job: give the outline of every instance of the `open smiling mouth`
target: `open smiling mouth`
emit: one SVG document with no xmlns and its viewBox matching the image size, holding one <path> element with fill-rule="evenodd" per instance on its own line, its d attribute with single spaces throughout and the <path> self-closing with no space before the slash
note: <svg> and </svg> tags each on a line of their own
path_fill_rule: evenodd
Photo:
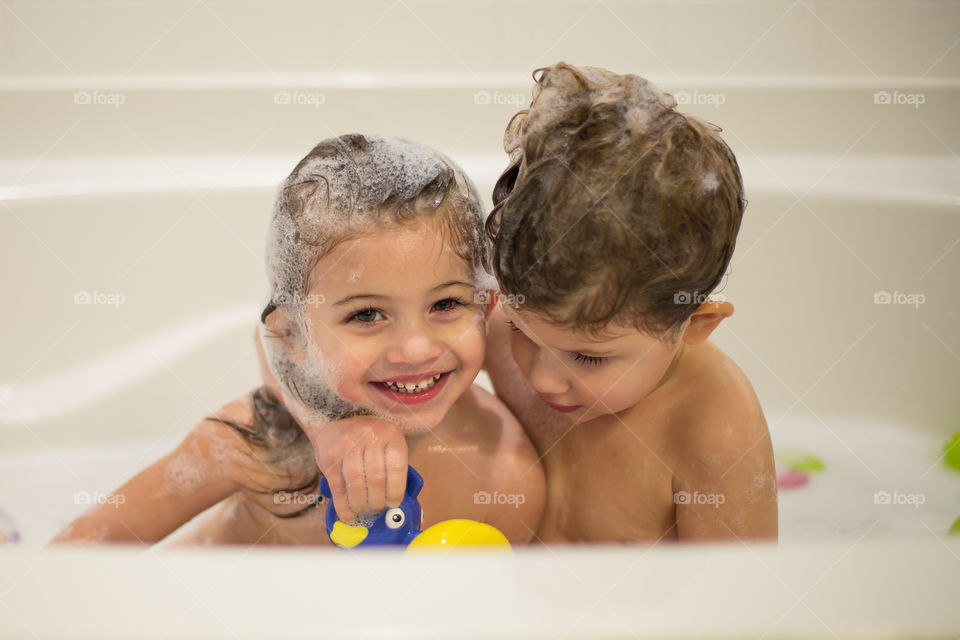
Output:
<svg viewBox="0 0 960 640">
<path fill-rule="evenodd" d="M 418 379 L 408 380 L 384 380 L 371 383 L 392 401 L 407 404 L 416 404 L 426 402 L 438 395 L 444 386 L 451 372 L 442 372 L 444 373 L 430 374 Z M 408 375 L 403 377 L 410 378 Z"/>
</svg>

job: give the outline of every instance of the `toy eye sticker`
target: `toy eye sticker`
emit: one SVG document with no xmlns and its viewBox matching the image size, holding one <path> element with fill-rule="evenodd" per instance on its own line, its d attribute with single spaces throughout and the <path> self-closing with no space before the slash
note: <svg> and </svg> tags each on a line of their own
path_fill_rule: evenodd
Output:
<svg viewBox="0 0 960 640">
<path fill-rule="evenodd" d="M 386 526 L 391 529 L 396 529 L 402 526 L 405 520 L 404 512 L 399 508 L 392 508 L 387 510 L 384 517 Z"/>
</svg>

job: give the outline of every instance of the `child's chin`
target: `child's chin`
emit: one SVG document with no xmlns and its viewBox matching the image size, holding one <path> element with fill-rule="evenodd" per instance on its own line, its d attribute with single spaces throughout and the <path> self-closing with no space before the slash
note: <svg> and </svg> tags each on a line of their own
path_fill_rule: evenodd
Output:
<svg viewBox="0 0 960 640">
<path fill-rule="evenodd" d="M 403 421 L 400 426 L 405 436 L 409 437 L 423 435 L 431 432 L 436 428 L 437 424 L 430 423 L 426 424 L 422 423 L 414 423 L 410 421 Z"/>
<path fill-rule="evenodd" d="M 435 407 L 428 411 L 416 411 L 412 412 L 404 409 L 389 412 L 390 416 L 401 429 L 406 437 L 421 435 L 434 431 L 442 422 L 447 412 L 440 407 Z"/>
</svg>

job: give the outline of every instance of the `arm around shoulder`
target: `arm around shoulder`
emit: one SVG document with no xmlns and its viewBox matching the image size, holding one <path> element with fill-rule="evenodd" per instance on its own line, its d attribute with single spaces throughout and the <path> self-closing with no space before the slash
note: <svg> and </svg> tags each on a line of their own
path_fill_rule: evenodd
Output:
<svg viewBox="0 0 960 640">
<path fill-rule="evenodd" d="M 225 460 L 238 437 L 225 425 L 205 418 L 194 428 L 174 450 L 131 478 L 101 503 L 94 506 L 72 522 L 52 540 L 51 544 L 75 542 L 97 543 L 118 542 L 152 544 L 162 539 L 199 513 L 235 492 L 240 486 L 230 475 Z M 243 399 L 224 407 L 221 413 L 242 411 Z"/>
</svg>

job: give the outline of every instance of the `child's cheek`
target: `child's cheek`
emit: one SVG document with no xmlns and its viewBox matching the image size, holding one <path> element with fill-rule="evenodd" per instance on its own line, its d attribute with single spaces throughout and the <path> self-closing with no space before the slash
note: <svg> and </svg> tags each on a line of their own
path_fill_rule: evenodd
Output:
<svg viewBox="0 0 960 640">
<path fill-rule="evenodd" d="M 484 318 L 482 314 L 477 314 L 463 329 L 459 334 L 454 337 L 455 351 L 465 372 L 478 372 L 481 367 L 485 356 L 486 336 Z"/>
<path fill-rule="evenodd" d="M 342 338 L 338 340 L 329 340 L 320 350 L 322 374 L 326 383 L 335 394 L 354 404 L 361 404 L 364 400 L 364 392 L 370 366 L 364 350 L 360 344 L 349 344 Z"/>
<path fill-rule="evenodd" d="M 598 400 L 612 413 L 616 413 L 625 409 L 638 402 L 649 393 L 651 386 L 641 366 L 636 368 L 640 371 L 634 371 L 632 375 L 625 376 L 618 372 L 612 371 L 594 390 Z"/>
<path fill-rule="evenodd" d="M 511 354 L 518 368 L 525 378 L 529 379 L 532 366 L 533 354 L 532 347 L 526 343 L 526 339 L 518 332 L 511 332 L 510 340 Z"/>
</svg>

